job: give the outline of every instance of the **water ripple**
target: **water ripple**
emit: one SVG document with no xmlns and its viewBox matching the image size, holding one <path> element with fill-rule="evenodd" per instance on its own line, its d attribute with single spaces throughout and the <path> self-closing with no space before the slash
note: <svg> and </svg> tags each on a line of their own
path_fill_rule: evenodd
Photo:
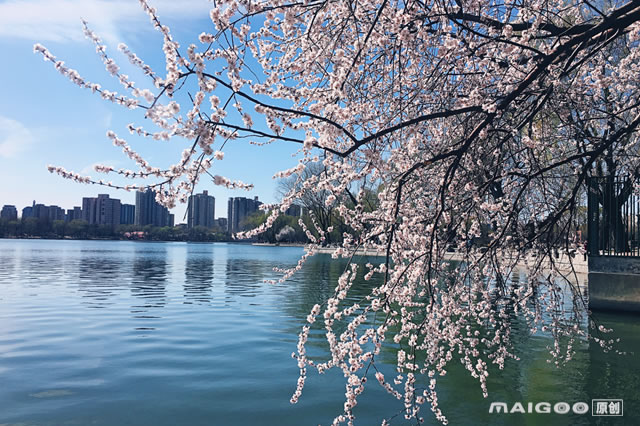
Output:
<svg viewBox="0 0 640 426">
<path fill-rule="evenodd" d="M 344 264 L 329 261 L 328 256 L 316 256 L 286 285 L 266 285 L 263 280 L 275 278 L 273 267 L 293 267 L 303 250 L 296 248 L 273 248 L 234 244 L 148 243 L 99 241 L 0 241 L 0 424 L 58 425 L 65 424 L 84 425 L 147 424 L 151 425 L 270 424 L 294 425 L 328 423 L 342 408 L 344 385 L 341 373 L 311 374 L 301 402 L 293 407 L 288 402 L 297 380 L 298 368 L 289 355 L 295 351 L 299 329 L 312 306 L 330 296 Z M 524 361 L 503 372 L 493 371 L 488 384 L 494 400 L 545 401 L 615 397 L 625 398 L 625 419 L 640 425 L 633 413 L 640 412 L 640 365 L 637 354 L 625 359 L 607 357 L 586 342 L 578 343 L 576 362 L 559 371 L 550 368 L 545 359 L 548 339 L 527 337 L 526 330 L 515 329 L 527 342 L 527 351 L 519 354 Z M 454 365 L 441 383 L 440 404 L 454 424 L 507 424 L 504 420 L 488 417 L 488 402 L 483 399 L 478 385 L 460 366 Z M 356 408 L 357 424 L 379 424 L 383 416 L 401 409 L 402 404 L 389 398 L 381 389 L 371 385 Z M 626 339 L 626 349 L 640 354 L 640 319 L 601 314 L 601 320 Z M 313 355 L 328 357 L 323 329 L 312 329 L 308 349 Z M 396 355 L 392 348 L 381 354 L 380 368 L 391 378 Z M 367 293 L 370 284 L 357 280 L 351 297 L 354 301 Z M 528 417 L 529 424 L 553 424 L 557 419 Z M 590 423 L 584 418 L 561 418 L 561 422 Z"/>
</svg>

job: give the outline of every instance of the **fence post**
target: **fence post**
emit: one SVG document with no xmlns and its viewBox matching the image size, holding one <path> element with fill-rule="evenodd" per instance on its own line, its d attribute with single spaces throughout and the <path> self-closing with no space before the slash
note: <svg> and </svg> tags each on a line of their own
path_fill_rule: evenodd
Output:
<svg viewBox="0 0 640 426">
<path fill-rule="evenodd" d="M 594 256 L 599 256 L 599 204 L 597 192 L 598 190 L 598 182 L 596 177 L 588 177 L 587 180 L 588 216 L 587 221 L 587 233 L 588 243 L 587 247 L 589 255 Z"/>
</svg>

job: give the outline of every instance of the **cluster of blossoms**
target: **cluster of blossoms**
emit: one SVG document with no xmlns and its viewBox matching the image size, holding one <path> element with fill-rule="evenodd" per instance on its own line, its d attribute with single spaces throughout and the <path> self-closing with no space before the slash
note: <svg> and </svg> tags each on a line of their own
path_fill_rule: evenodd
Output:
<svg viewBox="0 0 640 426">
<path fill-rule="evenodd" d="M 341 369 L 345 377 L 345 405 L 333 423 L 353 423 L 358 397 L 374 382 L 403 403 L 406 418 L 422 420 L 421 408 L 427 404 L 437 419 L 447 421 L 438 399 L 437 380 L 446 374 L 451 362 L 460 362 L 487 396 L 490 368 L 505 368 L 514 355 L 511 323 L 516 320 L 553 337 L 549 352 L 557 365 L 572 358 L 577 340 L 590 338 L 609 350 L 614 341 L 600 337 L 604 330 L 585 330 L 587 305 L 575 282 L 574 270 L 559 267 L 553 252 L 579 250 L 573 232 L 580 223 L 580 206 L 587 177 L 607 173 L 638 175 L 640 108 L 640 4 L 623 0 L 602 11 L 588 1 L 527 0 L 496 2 L 486 0 L 405 2 L 385 0 L 350 2 L 217 1 L 209 13 L 215 32 L 204 32 L 184 52 L 146 0 L 139 1 L 162 36 L 166 75 L 162 79 L 124 44 L 118 49 L 153 82 L 152 88 L 138 88 L 120 69 L 97 36 L 85 27 L 108 71 L 131 96 L 118 95 L 86 81 L 39 44 L 33 48 L 71 81 L 125 107 L 143 108 L 153 130 L 129 125 L 130 133 L 155 139 L 187 141 L 180 161 L 166 168 L 153 167 L 112 132 L 108 135 L 140 168 L 134 171 L 99 165 L 95 170 L 128 178 L 156 178 L 157 184 L 115 186 L 51 166 L 50 171 L 75 180 L 133 189 L 153 187 L 167 207 L 186 199 L 203 175 L 228 188 L 250 189 L 252 185 L 209 173 L 215 161 L 223 160 L 223 145 L 246 138 L 256 145 L 275 142 L 298 144 L 298 164 L 273 176 L 295 182 L 278 205 L 263 206 L 268 214 L 265 224 L 238 236 L 247 238 L 265 231 L 296 201 L 311 196 L 320 208 L 301 227 L 311 242 L 308 251 L 293 268 L 282 270 L 281 282 L 293 275 L 338 230 L 342 237 L 332 256 L 351 259 L 359 248 L 384 253 L 383 263 L 365 266 L 364 277 L 372 291 L 355 304 L 349 297 L 360 268 L 352 263 L 339 278 L 332 297 L 314 306 L 300 335 L 295 355 L 301 375 L 291 402 L 300 400 L 309 370 Z M 319 363 L 307 354 L 305 345 L 313 328 L 323 326 L 331 360 Z M 383 345 L 395 348 L 397 376 L 388 381 L 377 365 Z M 456 250 L 460 263 L 450 263 L 449 251 Z M 418 388 L 421 376 L 429 379 L 427 388 Z M 258 73 L 247 64 L 259 64 Z"/>
<path fill-rule="evenodd" d="M 76 182 L 86 184 L 91 183 L 91 178 L 88 176 L 83 176 L 77 173 L 72 171 L 68 171 L 62 167 L 58 167 L 50 165 L 46 167 L 50 173 L 54 173 L 59 175 L 65 178 L 70 179 Z"/>
<path fill-rule="evenodd" d="M 212 148 L 215 138 L 222 136 L 227 140 L 236 138 L 235 132 L 211 126 L 215 120 L 204 120 L 200 111 L 200 104 L 204 96 L 202 91 L 198 92 L 194 106 L 185 119 L 180 115 L 180 104 L 172 100 L 165 104 L 160 102 L 163 95 L 171 97 L 182 72 L 189 72 L 190 63 L 180 57 L 178 43 L 173 40 L 168 28 L 160 24 L 155 9 L 142 0 L 140 4 L 164 39 L 164 52 L 167 59 L 167 75 L 163 80 L 141 59 L 124 44 L 118 45 L 118 50 L 124 54 L 131 64 L 139 68 L 152 79 L 154 88 L 138 88 L 120 69 L 115 59 L 107 55 L 107 47 L 89 27 L 87 22 L 82 21 L 85 36 L 92 41 L 108 72 L 129 92 L 130 96 L 119 94 L 83 79 L 76 70 L 69 68 L 40 44 L 34 45 L 34 52 L 41 54 L 46 61 L 52 62 L 58 71 L 80 87 L 90 89 L 106 100 L 131 108 L 145 108 L 145 117 L 160 130 L 148 131 L 141 126 L 127 125 L 130 133 L 160 141 L 167 141 L 176 136 L 195 141 L 193 148 L 184 150 L 181 161 L 165 168 L 154 167 L 112 131 L 107 132 L 107 137 L 138 165 L 139 170 L 116 169 L 112 166 L 99 164 L 94 167 L 98 173 L 114 173 L 129 179 L 154 177 L 162 180 L 156 183 L 136 184 L 119 184 L 83 177 L 59 167 L 49 167 L 52 173 L 56 172 L 63 177 L 89 183 L 129 190 L 153 189 L 158 193 L 156 197 L 168 207 L 173 207 L 178 202 L 185 202 L 203 174 L 212 166 L 212 160 L 208 156 L 213 155 L 214 159 L 220 161 L 224 156 L 223 152 Z M 211 177 L 214 184 L 233 189 L 251 190 L 254 185 L 217 175 Z M 215 80 L 201 76 L 201 88 L 209 92 L 215 88 Z M 140 97 L 152 106 L 147 107 L 140 104 Z M 191 47 L 190 57 L 197 57 Z M 226 112 L 222 109 L 217 113 L 222 116 Z M 202 152 L 197 153 L 196 146 L 201 148 Z M 203 64 L 200 59 L 199 66 Z"/>
</svg>

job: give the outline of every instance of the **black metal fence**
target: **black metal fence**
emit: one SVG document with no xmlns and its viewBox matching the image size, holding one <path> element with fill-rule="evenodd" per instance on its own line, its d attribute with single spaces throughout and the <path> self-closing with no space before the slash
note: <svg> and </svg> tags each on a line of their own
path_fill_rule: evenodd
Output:
<svg viewBox="0 0 640 426">
<path fill-rule="evenodd" d="M 587 180 L 588 196 L 588 251 L 590 256 L 616 256 L 629 257 L 640 256 L 640 198 L 633 190 L 633 180 L 628 178 L 611 177 L 592 177 Z"/>
</svg>

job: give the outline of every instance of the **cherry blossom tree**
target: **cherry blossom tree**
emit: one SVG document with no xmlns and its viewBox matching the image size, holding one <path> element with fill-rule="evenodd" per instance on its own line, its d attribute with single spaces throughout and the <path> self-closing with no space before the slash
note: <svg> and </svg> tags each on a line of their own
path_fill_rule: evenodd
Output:
<svg viewBox="0 0 640 426">
<path fill-rule="evenodd" d="M 227 143 L 297 143 L 299 161 L 273 178 L 299 179 L 279 204 L 262 206 L 270 214 L 263 225 L 238 237 L 263 233 L 295 200 L 314 190 L 350 230 L 332 256 L 352 258 L 359 248 L 382 250 L 385 255 L 378 264 L 350 262 L 336 284 L 334 295 L 313 308 L 301 333 L 295 355 L 301 374 L 291 403 L 300 399 L 309 370 L 341 369 L 345 377 L 345 411 L 337 414 L 334 423 L 354 423 L 353 410 L 370 379 L 404 402 L 406 418 L 421 421 L 425 404 L 441 422 L 448 422 L 439 405 L 436 384 L 451 362 L 462 362 L 486 397 L 489 364 L 502 368 L 514 355 L 510 324 L 515 318 L 526 323 L 532 333 L 548 333 L 554 341 L 549 350 L 557 366 L 571 358 L 576 339 L 593 339 L 607 349 L 612 340 L 584 328 L 588 313 L 586 302 L 575 284 L 575 270 L 559 267 L 553 252 L 574 249 L 572 235 L 586 180 L 605 164 L 615 164 L 617 173 L 638 174 L 640 3 L 632 1 L 540 0 L 428 0 L 422 1 L 218 0 L 211 6 L 211 28 L 183 48 L 146 0 L 139 2 L 162 37 L 166 70 L 153 70 L 124 44 L 117 49 L 149 78 L 147 86 L 135 84 L 121 70 L 100 39 L 85 25 L 85 35 L 94 42 L 107 70 L 123 87 L 119 94 L 88 81 L 39 44 L 33 48 L 73 83 L 123 107 L 144 110 L 147 125 L 130 124 L 129 131 L 140 136 L 186 143 L 182 157 L 168 168 L 150 164 L 114 131 L 106 136 L 137 164 L 135 171 L 97 165 L 96 171 L 134 182 L 125 184 L 97 180 L 51 165 L 50 171 L 78 181 L 127 189 L 154 188 L 158 201 L 169 207 L 185 201 L 201 178 L 212 178 L 215 184 L 243 190 L 252 185 L 214 174 Z M 329 361 L 314 360 L 304 348 L 312 327 L 324 328 L 330 355 Z M 282 282 L 294 274 L 325 240 L 328 231 L 315 220 L 313 229 L 304 228 L 312 244 L 295 268 L 282 271 Z M 397 349 L 397 377 L 385 377 L 375 364 L 385 344 Z M 358 304 L 345 302 L 358 273 L 373 283 L 371 293 Z M 363 201 L 371 184 L 378 188 L 376 207 L 367 209 Z M 514 284 L 508 278 L 515 268 L 525 269 L 527 277 Z M 305 168 L 321 161 L 323 173 L 305 173 Z M 460 262 L 450 265 L 448 251 L 455 246 Z"/>
</svg>

